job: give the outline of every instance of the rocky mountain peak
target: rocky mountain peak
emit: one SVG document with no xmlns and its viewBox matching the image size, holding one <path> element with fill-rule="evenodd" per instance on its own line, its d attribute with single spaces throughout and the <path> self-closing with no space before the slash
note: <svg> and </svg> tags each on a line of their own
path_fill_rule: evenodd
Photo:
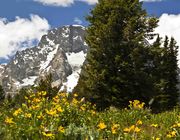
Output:
<svg viewBox="0 0 180 140">
<path fill-rule="evenodd" d="M 78 25 L 68 25 L 70 26 L 65 26 L 58 28 L 53 29 L 48 31 L 47 35 L 43 35 L 38 45 L 32 48 L 29 48 L 22 51 L 17 52 L 11 61 L 5 66 L 0 66 L 0 78 L 1 82 L 6 91 L 16 90 L 26 86 L 29 86 L 38 83 L 39 80 L 46 75 L 51 73 L 53 77 L 53 85 L 56 86 L 61 87 L 61 89 L 66 89 L 69 91 L 71 91 L 77 82 L 81 67 L 84 62 L 88 48 L 87 44 L 85 42 L 84 38 L 86 34 L 85 27 Z M 71 85 L 68 80 L 72 80 Z"/>
</svg>

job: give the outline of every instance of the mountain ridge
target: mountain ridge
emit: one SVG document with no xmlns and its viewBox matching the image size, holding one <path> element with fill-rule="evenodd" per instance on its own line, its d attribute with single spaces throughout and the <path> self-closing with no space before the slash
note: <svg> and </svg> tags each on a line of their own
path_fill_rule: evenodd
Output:
<svg viewBox="0 0 180 140">
<path fill-rule="evenodd" d="M 65 89 L 69 92 L 71 92 L 73 88 L 77 83 L 78 78 L 81 70 L 81 66 L 83 65 L 88 49 L 88 47 L 85 41 L 86 30 L 84 26 L 78 25 L 67 25 L 62 27 L 56 28 L 49 30 L 47 34 L 43 35 L 38 45 L 34 47 L 25 49 L 25 50 L 17 52 L 8 64 L 4 66 L 0 66 L 0 81 L 6 92 L 18 90 L 24 87 L 30 86 L 39 82 L 42 78 L 51 73 L 53 81 L 52 86 L 56 86 L 61 88 L 61 90 L 65 90 Z M 67 80 L 73 80 L 71 83 Z"/>
</svg>

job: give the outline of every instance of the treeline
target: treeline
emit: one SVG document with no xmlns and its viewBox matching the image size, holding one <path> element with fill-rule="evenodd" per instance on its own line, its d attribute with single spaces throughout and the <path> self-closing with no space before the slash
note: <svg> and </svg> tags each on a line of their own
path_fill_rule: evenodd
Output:
<svg viewBox="0 0 180 140">
<path fill-rule="evenodd" d="M 19 90 L 18 90 L 12 95 L 9 94 L 4 91 L 2 86 L 0 84 L 0 106 L 3 106 L 9 108 L 15 108 L 23 103 L 25 103 L 26 99 L 26 96 L 31 96 L 32 93 L 36 93 L 35 94 L 42 91 L 46 91 L 47 93 L 45 97 L 46 98 L 50 100 L 55 96 L 58 94 L 60 87 L 53 87 L 52 84 L 53 80 L 52 78 L 52 74 L 50 74 L 41 79 L 37 85 L 33 85 L 30 87 L 24 87 Z"/>
<path fill-rule="evenodd" d="M 137 0 L 99 0 L 99 2 L 91 12 L 91 13 L 87 18 L 90 24 L 87 30 L 86 42 L 91 47 L 87 58 L 87 62 L 83 67 L 78 84 L 74 91 L 78 93 L 82 97 L 86 97 L 86 100 L 96 104 L 99 109 L 104 109 L 110 106 L 114 106 L 119 108 L 123 108 L 127 106 L 131 100 L 137 99 L 144 102 L 155 111 L 160 111 L 170 109 L 177 105 L 179 93 L 177 88 L 178 80 L 178 67 L 177 63 L 178 47 L 174 38 L 168 38 L 167 35 L 163 41 L 158 35 L 153 33 L 154 30 L 157 26 L 158 20 L 154 17 L 149 17 L 146 12 L 142 7 L 142 3 Z M 157 39 L 151 45 L 146 41 L 153 38 Z"/>
</svg>

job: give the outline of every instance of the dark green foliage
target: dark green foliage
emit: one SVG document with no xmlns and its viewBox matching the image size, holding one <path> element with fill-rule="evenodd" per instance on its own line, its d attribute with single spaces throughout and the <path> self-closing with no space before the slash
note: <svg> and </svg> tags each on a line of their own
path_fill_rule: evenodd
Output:
<svg viewBox="0 0 180 140">
<path fill-rule="evenodd" d="M 177 66 L 178 60 L 177 61 L 178 51 L 178 46 L 176 44 L 176 40 L 175 42 L 174 38 L 171 38 L 168 48 L 165 50 L 164 61 L 166 68 L 164 70 L 164 78 L 166 81 L 166 83 L 164 89 L 164 94 L 168 96 L 168 100 L 167 107 L 170 108 L 171 108 L 177 104 L 178 100 L 178 95 L 179 95 L 177 87 L 178 83 L 178 64 Z"/>
<path fill-rule="evenodd" d="M 87 64 L 83 68 L 77 87 L 75 89 L 81 96 L 85 96 L 87 100 L 89 100 L 97 104 L 98 107 L 102 109 L 112 105 L 114 106 L 121 107 L 127 106 L 129 100 L 138 99 L 147 103 L 154 95 L 154 90 L 152 84 L 152 80 L 149 76 L 147 63 L 149 62 L 147 57 L 149 53 L 147 45 L 144 44 L 145 37 L 152 37 L 152 34 L 150 34 L 157 25 L 157 20 L 154 18 L 147 18 L 146 12 L 142 8 L 142 3 L 139 2 L 139 0 L 100 0 L 96 7 L 92 10 L 91 15 L 87 18 L 90 23 L 90 25 L 87 30 L 88 34 L 86 40 L 90 47 L 90 51 L 87 57 Z"/>
<path fill-rule="evenodd" d="M 163 96 L 162 95 L 162 90 L 164 87 L 164 76 L 163 71 L 165 67 L 164 66 L 162 57 L 164 56 L 164 50 L 162 46 L 161 48 L 162 41 L 161 43 L 162 39 L 158 35 L 156 40 L 151 47 L 149 51 L 150 55 L 150 58 L 152 62 L 152 66 L 150 70 L 149 68 L 150 71 L 149 71 L 152 78 L 154 91 L 155 93 L 154 97 L 151 100 L 149 104 L 153 110 L 157 109 L 160 110 L 161 106 L 162 105 L 160 105 L 164 97 L 165 98 L 167 97 Z M 168 46 L 168 42 L 167 40 L 167 44 Z"/>
<path fill-rule="evenodd" d="M 31 93 L 29 93 L 30 88 L 23 88 L 19 90 L 17 94 L 15 94 L 12 98 L 9 94 L 7 97 L 5 103 L 7 108 L 14 108 L 18 107 L 23 103 L 25 103 L 26 99 L 25 100 L 25 96 L 27 96 Z"/>
<path fill-rule="evenodd" d="M 155 35 L 151 33 L 157 25 L 157 18 L 147 18 L 146 12 L 142 9 L 142 4 L 137 0 L 99 0 L 99 2 L 87 18 L 90 23 L 90 25 L 87 30 L 87 34 L 86 41 L 90 47 L 90 50 L 87 56 L 87 62 L 83 67 L 78 84 L 73 91 L 79 93 L 80 97 L 84 97 L 89 101 L 96 104 L 98 109 L 103 109 L 110 106 L 114 106 L 122 108 L 128 106 L 128 101 L 137 99 L 146 103 L 146 105 L 152 108 L 154 112 L 157 112 L 172 108 L 177 104 L 178 94 L 177 86 L 178 82 L 177 50 L 178 48 L 174 39 L 172 37 L 170 43 L 167 36 L 162 45 L 162 39 L 158 36 L 155 42 L 151 45 L 146 44 L 145 38 L 151 38 Z"/>
<path fill-rule="evenodd" d="M 0 84 L 0 103 L 3 99 L 4 101 L 5 95 L 5 94 L 2 86 Z"/>
<path fill-rule="evenodd" d="M 177 105 L 179 93 L 177 88 L 178 82 L 178 67 L 177 62 L 178 62 L 177 58 L 178 52 L 178 46 L 177 46 L 175 41 L 174 38 L 171 38 L 170 43 L 167 35 L 165 38 L 163 45 L 161 45 L 161 38 L 158 36 L 152 47 L 151 52 L 153 60 L 153 68 L 151 72 L 151 73 L 153 76 L 154 82 L 153 80 L 155 90 L 156 92 L 156 96 L 154 97 L 154 101 L 152 105 L 152 109 L 156 111 L 161 111 L 173 108 L 176 104 Z"/>
<path fill-rule="evenodd" d="M 52 74 L 47 75 L 44 79 L 39 80 L 41 81 L 39 82 L 37 87 L 35 87 L 35 90 L 40 91 L 46 91 L 47 93 L 47 95 L 46 96 L 50 98 L 54 97 L 58 92 L 59 91 L 59 87 L 52 87 L 52 81 L 53 83 L 52 79 L 53 81 L 52 76 Z"/>
<path fill-rule="evenodd" d="M 33 86 L 28 88 L 24 88 L 20 89 L 20 90 L 17 94 L 12 97 L 9 94 L 9 97 L 8 95 L 4 104 L 6 107 L 7 108 L 12 108 L 19 107 L 21 104 L 26 102 L 26 101 L 25 97 L 29 97 L 34 91 L 36 93 L 41 91 L 45 91 L 47 92 L 46 97 L 46 98 L 50 99 L 56 95 L 57 95 L 58 91 L 59 91 L 59 87 L 52 87 L 52 75 L 50 75 L 52 74 L 48 75 L 43 79 L 41 79 L 38 85 L 39 86 Z"/>
</svg>

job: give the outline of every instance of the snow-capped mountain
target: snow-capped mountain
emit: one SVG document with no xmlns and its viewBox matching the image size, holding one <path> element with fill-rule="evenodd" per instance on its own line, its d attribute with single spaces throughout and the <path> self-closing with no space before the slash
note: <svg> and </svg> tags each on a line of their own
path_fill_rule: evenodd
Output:
<svg viewBox="0 0 180 140">
<path fill-rule="evenodd" d="M 42 36 L 38 46 L 21 51 L 16 53 L 13 59 L 5 66 L 0 66 L 0 78 L 2 85 L 6 91 L 10 91 L 18 89 L 35 84 L 42 78 L 51 73 L 53 78 L 53 82 L 52 85 L 60 87 L 62 91 L 63 90 L 71 91 L 77 83 L 81 69 L 81 67 L 85 60 L 86 54 L 88 50 L 88 47 L 84 39 L 86 33 L 85 31 L 85 27 L 78 25 L 72 25 L 68 26 L 64 26 L 59 28 L 51 29 L 46 35 Z"/>
</svg>

